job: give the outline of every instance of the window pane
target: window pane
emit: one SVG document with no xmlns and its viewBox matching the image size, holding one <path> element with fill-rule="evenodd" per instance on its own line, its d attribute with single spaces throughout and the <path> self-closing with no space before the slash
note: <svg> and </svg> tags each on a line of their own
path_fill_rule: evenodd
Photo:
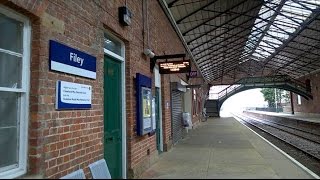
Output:
<svg viewBox="0 0 320 180">
<path fill-rule="evenodd" d="M 301 96 L 300 95 L 296 96 L 298 97 L 298 105 L 301 105 Z"/>
<path fill-rule="evenodd" d="M 7 92 L 0 92 L 0 169 L 7 166 L 12 165 L 18 164 L 18 126 L 17 128 L 18 117 L 17 112 L 18 114 L 18 95 L 17 93 Z"/>
<path fill-rule="evenodd" d="M 0 52 L 0 87 L 17 88 L 21 88 L 21 83 L 22 63 L 22 59 L 19 57 Z"/>
<path fill-rule="evenodd" d="M 1 92 L 0 90 L 0 128 L 4 127 L 13 126 L 17 126 L 17 121 L 18 115 L 17 117 L 18 103 L 18 93 L 8 92 Z"/>
<path fill-rule="evenodd" d="M 16 52 L 21 53 L 22 53 L 22 37 L 23 23 L 20 22 L 10 18 L 1 13 L 0 14 L 0 48 Z"/>
<path fill-rule="evenodd" d="M 3 129 L 0 129 L 0 168 L 1 168 L 12 165 L 17 165 L 18 163 L 18 152 L 17 132 L 17 128 L 7 128 Z"/>
<path fill-rule="evenodd" d="M 106 34 L 105 33 L 104 44 L 104 48 L 120 56 L 122 55 L 121 52 L 121 43 L 115 39 L 111 37 Z"/>
</svg>

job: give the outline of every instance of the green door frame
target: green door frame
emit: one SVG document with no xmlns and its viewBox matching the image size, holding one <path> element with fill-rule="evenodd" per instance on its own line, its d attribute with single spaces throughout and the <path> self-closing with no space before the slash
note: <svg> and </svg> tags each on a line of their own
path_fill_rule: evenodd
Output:
<svg viewBox="0 0 320 180">
<path fill-rule="evenodd" d="M 160 135 L 159 140 L 160 145 L 159 150 L 159 152 L 163 152 L 163 136 L 162 119 L 162 99 L 161 95 L 162 97 L 161 88 L 161 76 L 159 72 L 159 68 L 158 65 L 155 65 L 154 69 L 155 83 L 155 87 L 158 88 L 159 88 L 159 130 L 158 134 Z"/>
<path fill-rule="evenodd" d="M 155 113 L 156 117 L 155 116 L 156 120 L 156 144 L 159 155 L 160 154 L 162 153 L 161 146 L 161 136 L 162 132 L 161 134 L 160 117 L 160 109 L 161 105 L 160 98 L 160 88 L 156 87 L 155 88 L 155 107 L 156 115 Z"/>
<path fill-rule="evenodd" d="M 105 55 L 104 62 L 104 156 L 109 168 L 110 173 L 112 178 L 122 178 L 122 143 L 122 106 L 125 106 L 122 104 L 121 89 L 121 81 L 124 77 L 121 77 L 121 62 L 116 60 L 116 59 Z"/>
<path fill-rule="evenodd" d="M 115 54 L 115 53 L 104 48 L 104 54 L 121 62 L 121 74 L 122 80 L 121 84 L 122 90 L 122 115 L 122 136 L 121 140 L 122 144 L 122 178 L 125 179 L 127 178 L 127 157 L 126 132 L 127 134 L 126 125 L 126 106 L 125 108 L 126 100 L 125 91 L 126 87 L 125 82 L 125 46 L 123 42 L 121 40 L 110 33 L 106 32 L 107 34 L 115 39 L 119 42 L 121 43 L 121 55 Z"/>
</svg>

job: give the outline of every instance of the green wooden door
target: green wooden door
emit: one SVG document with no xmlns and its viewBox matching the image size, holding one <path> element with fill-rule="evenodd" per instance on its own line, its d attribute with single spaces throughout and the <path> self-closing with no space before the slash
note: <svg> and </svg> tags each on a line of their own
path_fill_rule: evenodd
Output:
<svg viewBox="0 0 320 180">
<path fill-rule="evenodd" d="M 155 93 L 155 109 L 156 125 L 156 133 L 157 145 L 157 149 L 159 153 L 161 153 L 160 144 L 160 138 L 161 134 L 160 127 L 161 129 L 160 124 L 160 108 L 159 110 L 160 106 L 160 92 L 159 94 L 160 89 L 157 87 L 156 86 Z"/>
<path fill-rule="evenodd" d="M 104 67 L 104 129 L 104 156 L 107 162 L 109 170 L 111 174 L 112 178 L 122 178 L 122 137 L 121 139 L 122 131 L 122 122 L 122 89 L 121 84 L 122 80 L 121 73 L 121 62 L 109 57 L 105 56 Z"/>
</svg>

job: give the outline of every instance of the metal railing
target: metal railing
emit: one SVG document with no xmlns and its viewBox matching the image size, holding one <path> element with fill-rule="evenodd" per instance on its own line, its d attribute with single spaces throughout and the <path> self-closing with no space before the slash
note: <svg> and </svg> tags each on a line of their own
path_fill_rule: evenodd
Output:
<svg viewBox="0 0 320 180">
<path fill-rule="evenodd" d="M 241 84 L 233 84 L 235 85 L 231 85 L 226 88 L 218 93 L 218 99 L 220 99 L 224 96 L 227 96 L 229 94 L 233 91 L 237 89 L 237 88 L 241 86 Z"/>
</svg>

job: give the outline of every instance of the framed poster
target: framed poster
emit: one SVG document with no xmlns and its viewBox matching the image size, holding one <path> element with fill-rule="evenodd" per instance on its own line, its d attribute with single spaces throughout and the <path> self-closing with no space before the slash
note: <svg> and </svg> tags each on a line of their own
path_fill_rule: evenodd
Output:
<svg viewBox="0 0 320 180">
<path fill-rule="evenodd" d="M 141 115 L 142 113 L 143 131 L 145 132 L 149 132 L 151 130 L 152 126 L 152 122 L 151 115 L 152 111 L 151 106 L 152 101 L 151 96 L 151 88 L 141 87 L 141 95 L 142 109 L 141 107 L 142 112 Z"/>
<path fill-rule="evenodd" d="M 151 78 L 150 78 L 139 73 L 137 73 L 136 76 L 136 110 L 137 116 L 136 114 L 137 126 L 137 135 L 142 136 L 151 132 L 152 130 L 152 95 L 151 86 L 152 88 Z"/>
</svg>

